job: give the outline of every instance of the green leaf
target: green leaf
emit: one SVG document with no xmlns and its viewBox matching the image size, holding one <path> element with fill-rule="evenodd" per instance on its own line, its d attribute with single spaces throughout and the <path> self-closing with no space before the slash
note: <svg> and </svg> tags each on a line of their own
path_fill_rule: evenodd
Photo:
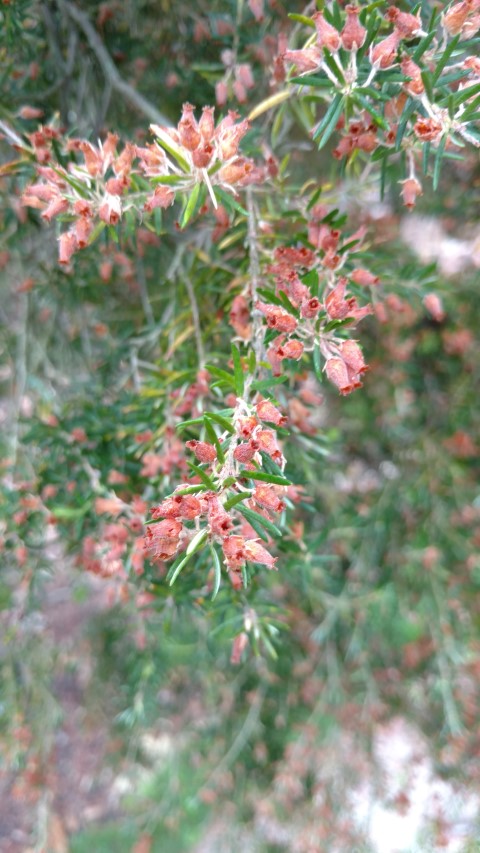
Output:
<svg viewBox="0 0 480 853">
<path fill-rule="evenodd" d="M 248 507 L 243 506 L 239 507 L 239 511 L 249 522 L 254 529 L 264 541 L 268 541 L 268 536 L 266 536 L 262 529 L 263 528 L 273 537 L 277 538 L 282 536 L 282 531 L 272 522 L 259 513 L 256 512 Z"/>
<path fill-rule="evenodd" d="M 197 552 L 201 547 L 207 538 L 208 534 L 208 530 L 199 530 L 192 539 L 187 547 L 186 551 L 186 555 L 190 556 Z"/>
<path fill-rule="evenodd" d="M 197 207 L 197 202 L 199 201 L 200 191 L 200 184 L 196 183 L 187 201 L 181 222 L 181 228 L 184 229 L 192 217 Z"/>
<path fill-rule="evenodd" d="M 216 550 L 212 545 L 210 548 L 212 558 L 214 573 L 214 582 L 211 600 L 214 601 L 219 591 L 221 583 L 221 566 L 220 559 Z"/>
<path fill-rule="evenodd" d="M 291 485 L 291 481 L 282 476 L 275 475 L 262 471 L 242 469 L 239 473 L 239 477 L 251 479 L 278 485 L 284 485 L 286 486 Z"/>
<path fill-rule="evenodd" d="M 240 353 L 235 344 L 231 344 L 231 349 L 234 368 L 235 390 L 238 397 L 242 397 L 244 392 L 244 375 Z"/>
<path fill-rule="evenodd" d="M 445 133 L 442 137 L 436 151 L 434 164 L 433 185 L 433 190 L 436 191 L 438 187 L 441 165 L 446 144 L 447 140 L 447 134 Z"/>
<path fill-rule="evenodd" d="M 258 294 L 268 301 L 272 304 L 275 304 L 287 310 L 289 313 L 298 318 L 300 314 L 299 310 L 293 306 L 285 292 L 281 290 L 277 295 L 272 289 L 262 288 L 258 288 Z"/>
<path fill-rule="evenodd" d="M 189 461 L 188 464 L 191 469 L 199 476 L 202 482 L 210 490 L 215 491 L 215 485 L 213 481 L 206 473 L 201 467 Z"/>
<path fill-rule="evenodd" d="M 215 447 L 217 453 L 217 457 L 220 463 L 223 464 L 225 457 L 224 451 L 211 422 L 207 416 L 204 416 L 204 422 L 205 430 L 210 441 Z"/>
<path fill-rule="evenodd" d="M 217 413 L 211 412 L 206 412 L 205 415 L 207 415 L 209 419 L 216 423 L 220 426 L 225 430 L 233 434 L 235 430 L 232 422 L 225 417 Z"/>
<path fill-rule="evenodd" d="M 252 496 L 252 491 L 243 491 L 234 495 L 227 500 L 224 504 L 224 509 L 227 511 L 231 509 L 236 505 L 242 501 L 246 500 Z"/>
<path fill-rule="evenodd" d="M 248 212 L 237 202 L 233 196 L 223 189 L 216 185 L 214 188 L 215 193 L 218 198 L 220 198 L 227 209 L 229 208 L 241 213 L 244 217 L 248 217 Z"/>
<path fill-rule="evenodd" d="M 318 146 L 319 150 L 323 148 L 335 129 L 337 123 L 343 110 L 344 104 L 344 97 L 340 94 L 336 94 L 323 118 L 313 135 L 313 139 L 317 140 L 320 136 L 320 141 Z"/>
<path fill-rule="evenodd" d="M 256 380 L 252 382 L 251 387 L 252 390 L 262 392 L 270 390 L 274 386 L 278 385 L 287 381 L 289 376 L 283 375 L 279 377 L 272 377 L 268 379 L 264 380 Z"/>
<path fill-rule="evenodd" d="M 370 114 L 374 120 L 375 124 L 384 130 L 389 130 L 389 126 L 383 117 L 371 104 L 366 98 L 356 92 L 354 94 L 354 100 Z"/>
<path fill-rule="evenodd" d="M 444 49 L 441 57 L 435 65 L 432 75 L 432 84 L 435 85 L 445 67 L 457 46 L 460 40 L 460 34 L 455 36 Z M 443 85 L 445 81 L 441 81 Z"/>
<path fill-rule="evenodd" d="M 332 84 L 330 80 L 326 76 L 322 77 L 318 77 L 314 75 L 306 75 L 304 76 L 291 78 L 290 83 L 292 83 L 304 86 L 310 86 L 314 88 L 323 88 L 331 90 Z"/>
<path fill-rule="evenodd" d="M 316 377 L 319 382 L 323 382 L 322 364 L 320 348 L 318 342 L 319 341 L 315 341 L 313 352 L 313 362 L 314 370 Z"/>
<path fill-rule="evenodd" d="M 315 29 L 315 25 L 314 21 L 310 18 L 304 15 L 295 13 L 288 13 L 288 18 L 299 23 L 301 23 L 311 28 Z"/>
<path fill-rule="evenodd" d="M 335 61 L 331 53 L 325 48 L 323 50 L 323 58 L 325 63 L 328 67 L 331 72 L 337 79 L 342 86 L 346 85 L 345 84 L 345 79 L 343 74 L 339 67 Z"/>
<path fill-rule="evenodd" d="M 436 37 L 436 30 L 434 29 L 425 37 L 420 42 L 412 56 L 412 60 L 417 64 L 418 64 L 421 57 Z"/>
<path fill-rule="evenodd" d="M 190 542 L 187 548 L 184 556 L 180 555 L 171 567 L 167 577 L 168 582 L 170 587 L 174 584 L 179 574 L 192 557 L 203 546 L 208 535 L 208 530 L 202 530 L 197 532 L 197 533 Z"/>
<path fill-rule="evenodd" d="M 207 364 L 204 368 L 214 376 L 231 386 L 233 388 L 235 388 L 235 380 L 233 375 L 224 370 L 212 365 Z"/>
</svg>

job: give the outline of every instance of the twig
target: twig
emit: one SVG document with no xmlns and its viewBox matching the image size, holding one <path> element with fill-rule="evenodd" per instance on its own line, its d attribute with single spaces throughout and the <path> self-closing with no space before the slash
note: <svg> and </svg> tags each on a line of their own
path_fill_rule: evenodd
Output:
<svg viewBox="0 0 480 853">
<path fill-rule="evenodd" d="M 202 787 L 207 787 L 212 781 L 217 776 L 234 763 L 248 742 L 258 723 L 265 696 L 266 690 L 262 685 L 258 690 L 246 716 L 245 720 L 241 728 L 227 752 L 211 773 Z"/>
<path fill-rule="evenodd" d="M 252 304 L 252 317 L 253 327 L 252 344 L 258 366 L 263 354 L 264 336 L 264 329 L 261 312 L 256 308 L 257 296 L 257 291 L 260 284 L 260 262 L 258 248 L 258 242 L 256 222 L 256 213 L 253 198 L 252 188 L 249 186 L 246 191 L 246 198 L 248 215 L 247 232 L 247 239 L 249 254 L 250 293 Z"/>
<path fill-rule="evenodd" d="M 112 88 L 124 97 L 129 103 L 153 122 L 170 125 L 170 121 L 148 100 L 122 78 L 101 39 L 88 18 L 84 13 L 68 0 L 58 0 L 59 6 L 82 30 L 106 77 Z"/>
<path fill-rule="evenodd" d="M 195 295 L 194 288 L 187 274 L 184 279 L 185 284 L 189 297 L 194 327 L 199 365 L 200 369 L 202 369 L 205 363 L 205 355 L 201 333 L 201 327 L 198 306 Z"/>
</svg>

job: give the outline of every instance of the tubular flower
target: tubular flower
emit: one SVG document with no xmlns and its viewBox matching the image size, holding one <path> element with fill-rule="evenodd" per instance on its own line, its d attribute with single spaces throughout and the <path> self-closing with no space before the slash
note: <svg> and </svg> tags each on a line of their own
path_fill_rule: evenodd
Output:
<svg viewBox="0 0 480 853">
<path fill-rule="evenodd" d="M 364 44 L 366 36 L 366 29 L 360 24 L 359 20 L 360 8 L 353 5 L 346 5 L 347 20 L 340 35 L 343 48 L 346 50 L 358 50 Z"/>
</svg>

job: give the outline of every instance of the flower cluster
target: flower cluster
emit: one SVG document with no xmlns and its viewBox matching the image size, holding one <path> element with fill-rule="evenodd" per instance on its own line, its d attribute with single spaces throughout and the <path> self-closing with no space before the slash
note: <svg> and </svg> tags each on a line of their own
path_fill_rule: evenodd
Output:
<svg viewBox="0 0 480 853">
<path fill-rule="evenodd" d="M 264 453 L 281 473 L 285 462 L 274 427 L 283 427 L 287 420 L 270 400 L 259 398 L 255 404 L 247 405 L 243 399 L 237 399 L 232 421 L 233 432 L 226 431 L 216 441 L 190 440 L 185 443 L 202 467 L 202 479 L 211 483 L 211 490 L 196 475 L 151 510 L 153 521 L 147 528 L 145 546 L 152 561 L 165 561 L 183 554 L 187 556 L 206 543 L 219 545 L 232 583 L 236 588 L 242 585 L 242 571 L 247 561 L 264 565 L 271 569 L 275 568 L 276 559 L 260 542 L 256 532 L 261 531 L 263 539 L 270 548 L 271 538 L 268 532 L 275 529 L 271 514 L 280 513 L 285 507 L 284 498 L 289 492 L 288 486 L 266 481 L 270 478 L 262 470 Z M 245 487 L 249 480 L 252 484 L 250 488 Z M 291 497 L 295 497 L 295 490 L 291 490 Z"/>
<path fill-rule="evenodd" d="M 331 227 L 327 210 L 323 205 L 316 205 L 312 210 L 308 230 L 309 241 L 315 250 L 304 247 L 278 247 L 273 254 L 273 262 L 266 267 L 266 273 L 273 277 L 275 291 L 261 289 L 265 299 L 258 300 L 255 307 L 263 316 L 269 331 L 269 344 L 266 354 L 275 377 L 282 373 L 282 361 L 290 359 L 299 361 L 304 353 L 318 350 L 325 360 L 324 368 L 327 376 L 339 389 L 342 394 L 348 394 L 362 385 L 361 377 L 367 369 L 360 347 L 354 340 L 344 338 L 346 327 L 350 328 L 373 312 L 370 304 L 360 306 L 355 296 L 348 294 L 349 284 L 367 288 L 378 285 L 380 279 L 364 268 L 354 268 L 347 272 L 349 246 L 354 246 L 357 252 L 365 232 L 343 238 L 340 229 Z M 248 301 L 242 293 L 234 298 L 230 314 L 230 322 L 239 336 L 245 340 L 249 340 L 251 329 Z"/>
<path fill-rule="evenodd" d="M 266 172 L 240 153 L 239 145 L 248 129 L 248 120 L 238 121 L 238 115 L 231 111 L 215 127 L 213 107 L 204 107 L 200 121 L 195 120 L 194 107 L 185 103 L 177 128 L 163 128 L 152 124 L 155 142 L 142 146 L 126 143 L 121 153 L 117 154 L 118 136 L 109 132 L 104 142 L 95 146 L 86 140 L 69 139 L 65 146 L 66 157 L 76 152 L 81 158 L 79 163 L 70 161 L 67 168 L 53 161 L 49 143 L 54 133 L 58 140 L 58 132 L 44 128 L 31 136 L 32 152 L 37 158 L 38 181 L 26 187 L 22 199 L 24 205 L 41 210 L 41 217 L 49 222 L 58 217 L 70 222 L 70 227 L 59 237 L 59 263 L 68 264 L 76 251 L 86 247 L 105 226 L 116 226 L 125 211 L 134 208 L 141 216 L 158 208 L 168 208 L 174 201 L 178 192 L 189 195 L 203 187 L 209 194 L 215 209 L 219 205 L 213 188 L 217 187 L 236 195 L 238 188 L 264 180 Z"/>
<path fill-rule="evenodd" d="M 477 93 L 480 65 L 477 55 L 454 51 L 447 44 L 449 38 L 471 39 L 480 28 L 480 0 L 466 0 L 451 6 L 436 22 L 443 36 L 432 40 L 432 33 L 424 31 L 419 13 L 414 15 L 391 5 L 382 21 L 375 10 L 362 10 L 356 5 L 347 5 L 342 27 L 327 9 L 315 13 L 311 18 L 317 34 L 301 49 L 284 51 L 282 61 L 292 64 L 303 85 L 308 85 L 308 76 L 314 73 L 324 75 L 325 88 L 317 76 L 311 80 L 315 93 L 324 90 L 328 110 L 311 134 L 323 145 L 335 130 L 344 131 L 332 154 L 338 159 L 349 158 L 359 151 L 369 154 L 376 150 L 385 161 L 401 148 L 407 153 L 408 175 L 402 183 L 405 206 L 411 209 L 422 189 L 415 172 L 416 165 L 426 169 L 422 156 L 425 142 L 437 148 L 463 147 L 461 137 L 476 146 L 480 145 L 478 129 Z M 392 83 L 388 73 L 396 67 L 401 76 Z M 389 35 L 383 36 L 385 26 L 394 26 Z M 438 178 L 438 162 L 435 169 Z"/>
</svg>

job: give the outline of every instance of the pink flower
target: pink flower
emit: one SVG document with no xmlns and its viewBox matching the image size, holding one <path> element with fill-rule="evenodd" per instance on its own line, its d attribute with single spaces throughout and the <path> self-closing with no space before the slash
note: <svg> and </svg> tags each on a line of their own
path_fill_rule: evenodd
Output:
<svg viewBox="0 0 480 853">
<path fill-rule="evenodd" d="M 317 43 L 319 47 L 326 48 L 332 53 L 337 52 L 341 45 L 340 36 L 336 29 L 325 20 L 323 13 L 319 11 L 312 16 L 314 21 L 317 32 Z"/>
<path fill-rule="evenodd" d="M 246 558 L 254 562 L 266 565 L 269 569 L 274 569 L 276 560 L 257 540 L 246 540 L 244 546 L 244 550 Z"/>
<path fill-rule="evenodd" d="M 297 320 L 285 310 L 279 306 L 272 305 L 261 302 L 257 302 L 255 307 L 264 314 L 267 320 L 267 324 L 270 328 L 274 328 L 282 332 L 290 333 L 294 331 L 297 325 Z"/>
<path fill-rule="evenodd" d="M 383 40 L 370 48 L 370 60 L 372 65 L 383 70 L 392 67 L 396 62 L 397 53 L 401 38 L 400 34 L 395 29 L 394 32 Z"/>
<path fill-rule="evenodd" d="M 366 36 L 366 29 L 360 23 L 358 19 L 361 11 L 359 7 L 352 5 L 346 5 L 347 20 L 340 34 L 343 48 L 350 51 L 354 49 L 358 50 L 364 43 Z"/>
<path fill-rule="evenodd" d="M 101 219 L 108 224 L 115 225 L 119 222 L 122 214 L 120 197 L 116 195 L 112 195 L 107 192 L 104 197 L 104 199 L 98 210 L 98 214 Z"/>
<path fill-rule="evenodd" d="M 407 208 L 412 209 L 415 207 L 417 196 L 422 195 L 422 187 L 419 181 L 414 177 L 410 177 L 402 182 L 402 191 L 401 191 L 404 203 Z"/>
<path fill-rule="evenodd" d="M 430 292 L 424 296 L 423 303 L 427 310 L 435 321 L 440 323 L 445 319 L 446 315 L 441 299 L 436 293 Z"/>
<path fill-rule="evenodd" d="M 358 374 L 364 373 L 368 370 L 368 366 L 365 363 L 362 351 L 359 345 L 354 341 L 349 339 L 340 344 L 339 349 L 342 358 L 348 367 L 353 373 Z"/>
<path fill-rule="evenodd" d="M 351 273 L 350 277 L 353 282 L 358 285 L 365 286 L 371 286 L 378 285 L 380 281 L 379 277 L 373 274 L 365 269 L 356 269 Z"/>
<path fill-rule="evenodd" d="M 154 193 L 146 201 L 144 205 L 144 210 L 150 212 L 156 208 L 166 208 L 175 202 L 175 192 L 170 187 L 160 184 L 155 189 Z"/>
<path fill-rule="evenodd" d="M 281 412 L 271 403 L 267 400 L 264 400 L 256 404 L 256 411 L 257 415 L 261 420 L 273 423 L 279 426 L 284 426 L 287 422 L 287 418 L 281 414 Z"/>
<path fill-rule="evenodd" d="M 70 261 L 77 248 L 77 242 L 75 234 L 70 231 L 62 233 L 59 239 L 59 263 L 66 266 Z"/>
<path fill-rule="evenodd" d="M 186 441 L 186 447 L 193 451 L 198 460 L 203 463 L 212 463 L 217 457 L 217 453 L 215 448 L 212 444 L 195 440 Z"/>
</svg>

